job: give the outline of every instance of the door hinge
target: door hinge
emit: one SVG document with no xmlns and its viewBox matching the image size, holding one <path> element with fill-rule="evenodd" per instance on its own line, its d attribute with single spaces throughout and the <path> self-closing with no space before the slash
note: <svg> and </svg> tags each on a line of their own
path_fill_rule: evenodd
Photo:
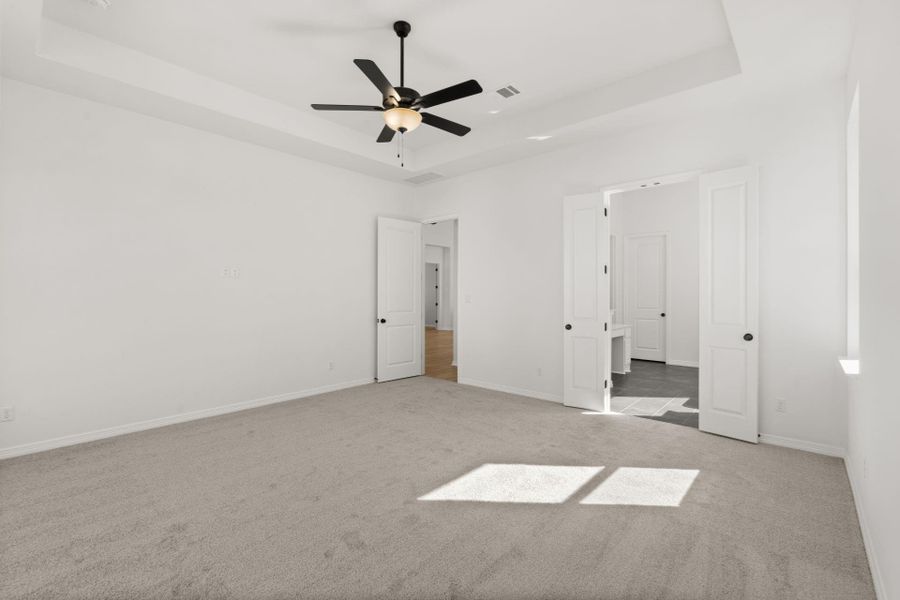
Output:
<svg viewBox="0 0 900 600">
<path fill-rule="evenodd" d="M 608 212 L 606 207 L 604 207 L 604 216 L 608 216 Z"/>
<path fill-rule="evenodd" d="M 608 272 L 608 266 L 606 265 L 604 265 L 604 274 L 607 274 Z"/>
<path fill-rule="evenodd" d="M 604 331 L 607 331 L 608 329 L 608 323 L 605 322 L 604 325 Z"/>
<path fill-rule="evenodd" d="M 436 301 L 435 306 L 438 306 L 438 304 Z"/>
<path fill-rule="evenodd" d="M 605 379 L 604 382 L 604 389 L 607 389 L 608 385 L 608 380 Z"/>
</svg>

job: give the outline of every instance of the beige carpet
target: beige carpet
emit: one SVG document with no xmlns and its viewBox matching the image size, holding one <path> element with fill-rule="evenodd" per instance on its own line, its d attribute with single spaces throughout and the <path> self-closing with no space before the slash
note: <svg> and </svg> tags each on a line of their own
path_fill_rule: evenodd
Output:
<svg viewBox="0 0 900 600">
<path fill-rule="evenodd" d="M 875 598 L 844 467 L 838 459 L 769 446 L 740 443 L 687 428 L 628 416 L 596 416 L 550 403 L 423 378 L 349 390 L 0 462 L 0 598 L 15 598 L 511 598 L 677 598 L 842 599 Z M 675 473 L 676 494 L 663 493 L 673 506 L 631 505 L 631 498 L 656 497 L 633 486 L 645 472 Z M 494 485 L 508 485 L 489 502 L 446 500 Z M 542 465 L 593 469 L 546 469 L 520 474 L 505 467 L 482 465 Z M 538 494 L 540 502 L 516 503 L 518 493 Z M 602 488 L 616 476 L 620 486 Z"/>
</svg>

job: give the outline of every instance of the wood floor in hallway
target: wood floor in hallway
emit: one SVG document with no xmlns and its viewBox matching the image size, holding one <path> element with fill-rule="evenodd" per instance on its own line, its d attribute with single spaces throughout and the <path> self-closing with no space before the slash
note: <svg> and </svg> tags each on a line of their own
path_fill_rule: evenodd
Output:
<svg viewBox="0 0 900 600">
<path fill-rule="evenodd" d="M 425 341 L 425 375 L 431 377 L 457 382 L 457 368 L 453 364 L 453 330 L 445 331 L 432 328 L 426 328 Z"/>
</svg>

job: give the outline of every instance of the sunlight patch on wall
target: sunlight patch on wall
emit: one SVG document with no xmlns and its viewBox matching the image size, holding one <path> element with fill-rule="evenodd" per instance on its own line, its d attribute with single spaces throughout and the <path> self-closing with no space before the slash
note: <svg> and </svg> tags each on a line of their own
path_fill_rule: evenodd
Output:
<svg viewBox="0 0 900 600">
<path fill-rule="evenodd" d="M 419 498 L 426 501 L 458 501 L 555 504 L 564 502 L 592 478 L 603 470 L 603 466 L 567 466 L 512 464 L 495 464 L 487 463 Z"/>
<path fill-rule="evenodd" d="M 595 505 L 630 505 L 675 507 L 679 506 L 700 471 L 692 469 L 642 468 L 620 467 L 582 500 L 580 504 Z"/>
</svg>

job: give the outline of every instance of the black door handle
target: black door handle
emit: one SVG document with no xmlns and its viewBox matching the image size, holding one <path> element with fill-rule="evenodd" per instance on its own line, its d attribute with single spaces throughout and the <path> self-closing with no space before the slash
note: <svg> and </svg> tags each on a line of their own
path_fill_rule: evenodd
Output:
<svg viewBox="0 0 900 600">
<path fill-rule="evenodd" d="M 751 333 L 746 333 L 745 335 L 744 333 L 743 339 L 746 341 L 751 341 L 755 338 L 754 337 Z"/>
<path fill-rule="evenodd" d="M 664 312 L 662 313 L 660 313 L 660 317 L 665 317 L 666 315 L 666 313 Z"/>
<path fill-rule="evenodd" d="M 572 329 L 572 325 L 570 324 L 566 324 L 565 327 L 566 330 L 570 330 Z"/>
<path fill-rule="evenodd" d="M 383 324 L 384 323 L 386 323 L 386 319 L 382 318 L 378 320 L 380 321 L 379 322 Z"/>
</svg>

